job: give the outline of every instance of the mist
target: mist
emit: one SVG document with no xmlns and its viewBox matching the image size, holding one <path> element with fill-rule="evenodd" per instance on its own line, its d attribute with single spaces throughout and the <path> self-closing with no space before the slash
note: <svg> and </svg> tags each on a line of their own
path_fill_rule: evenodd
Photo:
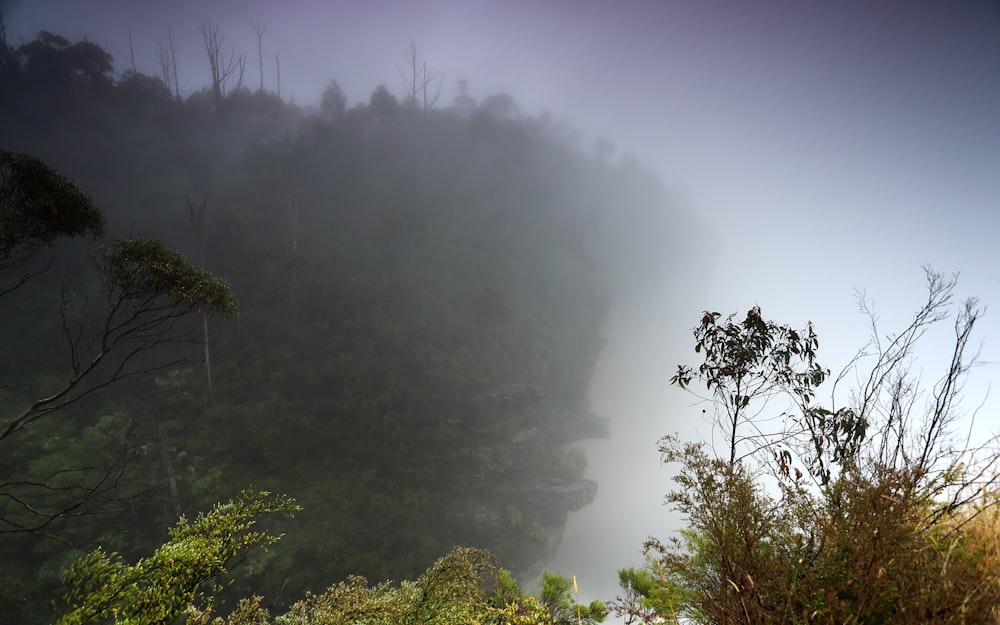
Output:
<svg viewBox="0 0 1000 625">
<path fill-rule="evenodd" d="M 512 105 L 469 135 L 483 142 L 482 164 L 447 164 L 461 138 L 426 141 L 427 151 L 395 127 L 368 154 L 420 154 L 411 161 L 365 163 L 366 170 L 408 181 L 344 201 L 381 207 L 395 205 L 410 182 L 429 197 L 451 197 L 425 184 L 424 171 L 512 172 L 510 180 L 539 182 L 524 197 L 527 206 L 544 206 L 545 192 L 555 198 L 548 224 L 591 226 L 580 214 L 592 210 L 601 235 L 510 229 L 511 248 L 454 237 L 456 253 L 410 270 L 422 256 L 410 236 L 421 220 L 390 209 L 367 253 L 380 254 L 413 285 L 421 271 L 448 271 L 430 263 L 473 258 L 448 281 L 503 267 L 519 279 L 497 278 L 481 294 L 487 301 L 508 286 L 524 299 L 549 297 L 554 290 L 512 260 L 524 240 L 568 247 L 544 277 L 563 276 L 561 263 L 598 259 L 597 267 L 567 271 L 573 280 L 605 279 L 607 304 L 599 324 L 590 300 L 574 291 L 565 298 L 582 304 L 546 313 L 516 300 L 540 326 L 601 327 L 578 346 L 581 359 L 599 351 L 584 387 L 585 413 L 607 424 L 607 436 L 570 441 L 587 453 L 583 478 L 598 483 L 592 503 L 566 513 L 564 530 L 542 562 L 523 567 L 525 576 L 536 579 L 541 567 L 579 580 L 581 599 L 611 599 L 617 592 L 617 569 L 642 564 L 641 545 L 646 536 L 668 537 L 682 522 L 662 502 L 672 482 L 657 453 L 657 439 L 669 433 L 711 442 L 715 434 L 689 396 L 668 384 L 677 364 L 695 361 L 690 331 L 704 309 L 733 314 L 759 304 L 766 317 L 797 326 L 812 320 L 821 338 L 821 361 L 835 371 L 845 366 L 870 337 L 857 295 L 875 301 L 884 330 L 900 328 L 922 301 L 923 266 L 959 273 L 961 294 L 979 297 L 990 312 L 981 324 L 982 362 L 995 362 L 1000 323 L 993 311 L 1000 288 L 1000 210 L 1000 9 L 995 3 L 863 2 L 811 5 L 783 0 L 751 4 L 739 2 L 406 2 L 233 2 L 12 1 L 3 5 L 6 43 L 17 49 L 44 30 L 72 41 L 90 41 L 112 53 L 116 80 L 134 65 L 140 75 L 161 76 L 163 47 L 173 45 L 179 99 L 194 98 L 211 83 L 203 28 L 218 28 L 224 54 L 245 55 L 243 88 L 275 96 L 276 120 L 264 130 L 270 149 L 249 130 L 217 150 L 210 131 L 201 136 L 212 163 L 160 164 L 173 175 L 158 188 L 133 189 L 125 171 L 120 189 L 111 187 L 98 159 L 88 163 L 61 153 L 73 139 L 24 133 L 19 118 L 0 120 L 0 149 L 37 153 L 57 167 L 77 162 L 69 178 L 102 182 L 88 192 L 115 213 L 119 233 L 138 226 L 169 233 L 189 254 L 197 249 L 181 214 L 143 212 L 136 197 L 158 206 L 206 197 L 219 219 L 240 210 L 224 204 L 226 189 L 265 183 L 240 169 L 245 162 L 266 162 L 302 136 L 329 131 L 321 99 L 334 80 L 345 96 L 338 116 L 376 108 L 375 90 L 381 85 L 404 105 L 408 72 L 420 62 L 431 75 L 431 111 L 458 115 L 463 96 L 483 107 L 491 95 L 507 94 Z M 975 370 L 966 389 L 968 421 L 980 439 L 1000 430 L 990 383 L 996 370 L 988 364 Z M 503 230 L 502 207 L 490 205 L 491 186 L 477 179 L 453 181 L 473 206 L 454 222 Z M 565 385 L 517 418 L 537 418 L 581 386 L 540 366 L 530 372 Z M 539 147 L 536 160 L 509 162 L 505 140 L 529 142 L 533 132 L 559 148 Z M 947 355 L 947 334 L 928 341 L 924 379 L 932 386 Z M 463 402 L 507 383 L 534 383 L 534 379 L 484 379 L 478 388 L 461 389 Z M 270 331 L 265 319 L 217 329 L 226 338 Z M 245 310 L 267 305 L 252 283 L 234 283 Z M 342 162 L 344 174 L 329 173 L 330 190 L 363 170 Z M 335 242 L 317 258 L 347 266 Z M 240 275 L 239 263 L 217 257 L 215 270 Z M 238 250 L 241 230 L 219 231 L 220 240 Z M 247 451 L 246 466 L 268 457 L 263 449 Z M 376 134 L 371 128 L 346 140 L 362 144 Z M 321 191 L 307 191 L 299 201 L 321 203 Z M 461 132 L 442 122 L 427 134 Z M 320 324 L 324 312 L 298 313 Z M 271 406 L 263 395 L 255 405 L 264 413 Z M 508 373 L 518 366 L 507 361 L 495 367 Z M 268 226 L 247 221 L 248 233 Z"/>
</svg>

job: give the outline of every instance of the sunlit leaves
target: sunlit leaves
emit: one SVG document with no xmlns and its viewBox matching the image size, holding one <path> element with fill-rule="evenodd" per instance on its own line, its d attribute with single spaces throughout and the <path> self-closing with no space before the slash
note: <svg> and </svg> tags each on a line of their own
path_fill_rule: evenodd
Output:
<svg viewBox="0 0 1000 625">
<path fill-rule="evenodd" d="M 322 594 L 308 596 L 291 607 L 288 613 L 275 618 L 275 622 L 281 625 L 345 625 L 357 623 L 395 625 L 401 623 L 450 625 L 455 623 L 548 624 L 562 622 L 544 600 L 540 601 L 524 593 L 505 570 L 499 568 L 488 552 L 470 548 L 457 548 L 438 560 L 418 579 L 397 584 L 384 583 L 369 585 L 364 577 L 353 576 L 330 587 Z M 577 615 L 573 611 L 573 623 Z"/>
<path fill-rule="evenodd" d="M 194 521 L 181 520 L 170 532 L 170 539 L 152 554 L 133 565 L 126 565 L 119 556 L 99 549 L 78 560 L 64 575 L 66 590 L 63 599 L 72 609 L 58 621 L 59 625 L 82 625 L 90 623 L 169 624 L 189 605 L 204 597 L 211 589 L 205 587 L 241 561 L 255 548 L 267 548 L 281 537 L 257 526 L 260 517 L 276 514 L 291 516 L 298 508 L 290 498 L 265 492 L 244 491 L 239 497 L 198 516 Z"/>
</svg>

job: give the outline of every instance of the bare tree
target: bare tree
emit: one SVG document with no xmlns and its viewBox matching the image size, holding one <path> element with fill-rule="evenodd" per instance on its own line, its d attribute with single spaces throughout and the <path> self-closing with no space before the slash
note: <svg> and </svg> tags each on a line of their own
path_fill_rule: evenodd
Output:
<svg viewBox="0 0 1000 625">
<path fill-rule="evenodd" d="M 165 48 L 161 40 L 159 44 L 159 51 L 158 55 L 161 68 L 161 73 L 164 83 L 168 89 L 172 89 L 175 99 L 180 99 L 180 94 L 175 51 L 172 39 L 172 32 L 168 27 L 168 46 Z"/>
<path fill-rule="evenodd" d="M 196 209 L 191 199 L 187 198 L 190 222 L 195 232 L 199 248 L 199 263 L 201 271 L 205 271 L 205 248 L 203 223 L 207 208 L 207 195 Z M 212 390 L 212 382 L 208 317 L 207 311 L 201 311 L 203 350 L 206 379 L 206 388 L 205 401 L 207 410 L 207 394 Z"/>
<path fill-rule="evenodd" d="M 259 89 L 263 93 L 264 87 L 264 82 L 262 48 L 262 40 L 265 30 L 265 25 L 258 21 L 253 26 L 254 31 L 257 36 L 258 46 L 258 59 L 260 80 Z"/>
<path fill-rule="evenodd" d="M 926 268 L 927 297 L 908 325 L 900 332 L 884 336 L 880 332 L 877 313 L 863 295 L 858 294 L 859 306 L 869 320 L 872 341 L 853 360 L 847 371 L 858 372 L 864 363 L 874 359 L 851 398 L 852 409 L 869 428 L 860 451 L 869 465 L 888 468 L 906 475 L 912 488 L 942 503 L 941 511 L 963 505 L 977 498 L 983 488 L 999 480 L 1000 455 L 994 447 L 998 441 L 971 444 L 971 423 L 965 433 L 955 429 L 963 415 L 959 407 L 965 381 L 978 360 L 979 351 L 969 351 L 972 332 L 983 311 L 977 299 L 969 298 L 960 303 L 953 321 L 953 337 L 946 367 L 936 383 L 928 389 L 923 388 L 920 377 L 911 370 L 918 342 L 935 326 L 950 319 L 958 278 Z"/>
<path fill-rule="evenodd" d="M 162 467 L 166 475 L 168 489 L 176 518 L 183 517 L 183 511 L 180 498 L 180 492 L 170 456 L 165 425 L 163 419 L 160 397 L 160 389 L 149 360 L 147 358 L 147 365 L 146 378 L 149 385 L 149 401 L 152 412 L 152 418 L 156 427 L 156 434 Z"/>
<path fill-rule="evenodd" d="M 203 40 L 210 65 L 212 86 L 212 94 L 216 112 L 220 114 L 225 112 L 224 104 L 229 96 L 237 91 L 243 86 L 245 75 L 246 53 L 236 54 L 235 46 L 231 46 L 228 55 L 224 49 L 224 37 L 219 34 L 218 27 L 210 22 L 202 22 L 201 29 Z"/>
<path fill-rule="evenodd" d="M 404 73 L 403 69 L 396 67 L 402 79 L 406 96 L 406 100 L 416 106 L 420 106 L 424 114 L 428 113 L 435 105 L 440 97 L 443 81 L 443 74 L 439 72 L 429 72 L 425 61 L 419 61 L 415 43 L 411 43 L 409 56 L 405 57 L 408 71 Z M 433 89 L 433 94 L 429 95 L 429 89 Z"/>
<path fill-rule="evenodd" d="M 132 35 L 131 31 L 129 29 L 128 33 L 129 47 L 129 58 L 130 62 L 131 70 L 133 74 L 138 74 L 135 58 L 134 51 Z"/>
<path fill-rule="evenodd" d="M 276 94 L 280 100 L 281 95 L 281 91 L 280 58 L 280 51 L 275 53 L 276 77 Z"/>
<path fill-rule="evenodd" d="M 298 227 L 299 209 L 296 201 L 290 173 L 289 160 L 289 137 L 287 131 L 282 148 L 282 176 L 286 200 L 286 205 L 289 217 L 290 237 L 293 263 L 289 282 L 290 290 L 290 313 L 293 326 L 296 316 L 298 249 Z"/>
<path fill-rule="evenodd" d="M 180 95 L 178 73 L 174 43 L 172 39 L 172 31 L 168 26 L 168 39 L 174 87 L 174 94 L 175 98 L 179 99 Z"/>
<path fill-rule="evenodd" d="M 171 58 L 161 40 L 159 43 L 158 55 L 161 71 L 161 77 L 168 90 L 173 91 L 175 68 L 172 63 Z M 176 93 L 173 95 L 176 97 Z"/>
</svg>

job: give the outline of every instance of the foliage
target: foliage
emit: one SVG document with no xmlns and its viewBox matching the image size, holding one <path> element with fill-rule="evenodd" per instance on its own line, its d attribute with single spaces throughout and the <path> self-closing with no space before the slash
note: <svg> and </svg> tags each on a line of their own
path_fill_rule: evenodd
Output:
<svg viewBox="0 0 1000 625">
<path fill-rule="evenodd" d="M 681 471 L 675 478 L 678 487 L 666 499 L 685 515 L 687 522 L 679 538 L 671 542 L 676 550 L 670 550 L 654 539 L 648 542 L 645 549 L 661 558 L 656 562 L 666 574 L 667 585 L 680 600 L 677 606 L 678 613 L 716 623 L 759 622 L 761 608 L 755 595 L 759 583 L 782 577 L 787 562 L 782 553 L 793 533 L 790 529 L 794 524 L 785 516 L 794 511 L 794 506 L 779 506 L 765 494 L 743 464 L 731 465 L 724 460 L 709 457 L 701 445 L 691 444 L 681 445 L 676 439 L 668 438 L 660 443 L 664 461 L 669 463 L 682 462 Z"/>
<path fill-rule="evenodd" d="M 190 311 L 204 309 L 225 314 L 235 312 L 235 299 L 225 282 L 192 266 L 181 254 L 152 239 L 138 237 L 113 242 L 103 255 L 104 307 L 95 321 L 89 308 L 88 285 L 81 276 L 68 277 L 60 284 L 59 327 L 51 329 L 65 340 L 68 367 L 45 381 L 37 397 L 26 394 L 17 378 L 5 379 L 0 389 L 13 395 L 1 406 L 0 441 L 22 432 L 41 418 L 65 410 L 91 393 L 135 374 L 138 356 L 145 356 L 141 371 L 157 367 L 149 352 L 185 338 L 177 323 Z M 110 450 L 108 461 L 71 460 L 67 445 L 56 445 L 63 453 L 56 459 L 50 454 L 40 456 L 18 449 L 8 454 L 11 464 L 0 471 L 0 533 L 26 532 L 54 536 L 50 529 L 56 521 L 82 517 L 100 500 L 114 501 L 120 497 L 119 487 L 136 449 L 133 440 L 123 440 L 119 449 Z M 9 270 L 27 265 L 35 252 L 44 247 L 54 247 L 60 238 L 103 234 L 105 216 L 77 186 L 34 157 L 0 151 L 0 265 Z M 0 290 L 4 295 L 38 277 L 52 264 L 51 260 L 40 269 L 28 269 L 16 276 L 14 285 Z M 35 440 L 54 440 L 58 425 L 53 423 L 47 435 L 36 433 Z"/>
<path fill-rule="evenodd" d="M 92 320 L 88 318 L 87 297 L 78 283 L 71 280 L 64 283 L 59 311 L 61 319 L 61 332 L 66 340 L 70 372 L 67 380 L 53 392 L 31 402 L 29 406 L 11 418 L 0 431 L 0 439 L 7 438 L 42 417 L 60 410 L 94 392 L 132 375 L 166 366 L 149 358 L 151 352 L 167 344 L 178 344 L 192 339 L 189 327 L 182 323 L 193 312 L 202 311 L 233 315 L 237 309 L 236 299 L 224 281 L 195 267 L 178 252 L 153 239 L 136 237 L 117 241 L 104 249 L 99 269 L 103 280 L 104 308 L 99 313 L 96 329 L 90 330 Z M 138 365 L 139 356 L 147 357 Z"/>
<path fill-rule="evenodd" d="M 115 241 L 105 251 L 96 277 L 71 270 L 56 284 L 45 273 L 67 250 L 60 239 L 103 236 L 105 216 L 78 186 L 34 157 L 0 151 L 0 267 L 14 283 L 0 285 L 0 296 L 28 284 L 12 311 L 27 311 L 23 318 L 7 316 L 5 325 L 13 334 L 4 338 L 12 358 L 23 366 L 3 371 L 0 438 L 6 444 L 0 469 L 0 535 L 27 534 L 92 544 L 93 533 L 87 531 L 87 517 L 121 511 L 120 504 L 142 490 L 128 479 L 136 475 L 134 465 L 142 459 L 143 443 L 136 440 L 135 418 L 106 403 L 105 415 L 88 416 L 77 403 L 101 389 L 139 373 L 164 366 L 160 356 L 165 346 L 173 348 L 188 337 L 181 322 L 189 312 L 204 308 L 214 312 L 235 313 L 235 298 L 224 282 L 191 266 L 180 254 L 149 238 Z M 33 373 L 19 351 L 17 334 L 30 344 L 31 361 L 49 362 Z M 8 556 L 4 570 L 13 575 L 9 588 L 31 589 L 17 577 L 18 566 Z M 49 578 L 46 568 L 57 568 L 58 556 L 38 569 L 35 583 L 44 588 Z M 119 565 L 114 557 L 96 554 L 91 557 L 110 571 Z M 49 339 L 40 338 L 44 333 L 63 342 L 62 353 L 51 356 Z M 33 257 L 43 248 L 53 248 L 53 258 L 37 263 Z M 4 546 L 14 553 L 23 548 L 24 541 L 10 539 Z M 90 297 L 103 287 L 101 305 L 94 306 Z M 47 321 L 53 307 L 58 311 L 58 325 Z M 66 418 L 49 418 L 41 428 L 35 422 L 61 412 Z M 52 550 L 35 546 L 37 559 Z M 60 294 L 55 298 L 44 295 L 47 290 Z"/>
<path fill-rule="evenodd" d="M 370 586 L 364 578 L 354 576 L 331 587 L 320 595 L 310 596 L 292 606 L 289 612 L 275 620 L 279 625 L 336 625 L 354 623 L 449 623 L 481 621 L 486 616 L 483 589 L 486 575 L 495 567 L 486 551 L 467 549 L 457 549 L 440 559 L 418 579 L 397 585 L 386 583 Z"/>
<path fill-rule="evenodd" d="M 996 511 L 1000 490 L 996 472 L 1000 452 L 994 447 L 951 447 L 950 428 L 955 422 L 956 394 L 971 362 L 964 352 L 979 312 L 973 300 L 965 302 L 956 318 L 954 344 L 944 375 L 932 391 L 926 414 L 913 414 L 916 383 L 907 370 L 917 341 L 931 325 L 945 319 L 955 281 L 928 270 L 928 298 L 907 328 L 882 343 L 873 326 L 874 365 L 844 412 L 828 410 L 825 415 L 847 414 L 870 428 L 864 440 L 848 441 L 851 453 L 829 458 L 816 482 L 794 480 L 782 472 L 770 487 L 761 478 L 769 473 L 750 456 L 737 460 L 713 457 L 705 446 L 667 437 L 660 443 L 664 461 L 680 465 L 675 488 L 666 498 L 687 520 L 686 528 L 666 544 L 652 538 L 645 546 L 651 561 L 639 572 L 621 572 L 625 596 L 612 604 L 629 622 L 685 619 L 701 623 L 983 623 L 995 619 L 1000 602 L 1000 568 L 996 568 Z M 713 384 L 736 384 L 771 349 L 774 324 L 752 322 L 750 328 L 726 327 L 726 345 L 715 342 L 714 316 L 704 322 L 698 348 L 709 348 L 701 374 Z M 754 388 L 795 384 L 795 377 L 780 366 L 764 370 Z M 823 434 L 806 426 L 783 439 L 793 449 L 798 435 L 801 450 L 823 444 Z M 742 402 L 723 394 L 717 401 L 738 408 Z M 749 341 L 746 330 L 762 331 L 764 338 Z M 686 386 L 690 380 L 682 368 L 676 381 Z M 818 375 L 803 386 L 823 381 Z"/>
<path fill-rule="evenodd" d="M 616 617 L 622 618 L 627 625 L 635 623 L 645 623 L 659 619 L 663 614 L 675 623 L 677 618 L 674 606 L 683 604 L 685 600 L 678 585 L 667 585 L 662 565 L 651 558 L 647 558 L 646 566 L 638 568 L 631 567 L 619 570 L 619 584 L 624 593 L 611 602 L 608 606 Z"/>
<path fill-rule="evenodd" d="M 759 406 L 783 394 L 801 409 L 800 421 L 816 442 L 816 452 L 810 460 L 810 467 L 824 484 L 830 478 L 823 452 L 824 445 L 832 449 L 835 462 L 850 458 L 865 435 L 865 422 L 846 409 L 834 413 L 814 405 L 816 390 L 830 375 L 815 359 L 819 340 L 810 322 L 802 331 L 764 319 L 760 307 L 754 306 L 742 321 L 736 321 L 733 314 L 720 324 L 721 313 L 705 311 L 694 332 L 696 353 L 704 353 L 704 360 L 695 372 L 687 365 L 680 365 L 670 381 L 687 390 L 693 380 L 704 382 L 714 408 L 722 413 L 715 417 L 729 445 L 729 463 L 734 465 L 742 453 L 752 453 L 766 449 L 771 451 L 783 473 L 788 476 L 791 453 L 782 446 L 791 433 L 786 422 L 778 430 L 765 431 L 774 419 L 761 417 Z"/>
<path fill-rule="evenodd" d="M 608 611 L 604 603 L 599 600 L 595 600 L 585 606 L 574 600 L 571 590 L 576 590 L 576 580 L 547 572 L 543 572 L 541 593 L 539 598 L 542 606 L 550 613 L 555 625 L 570 625 L 574 623 L 587 623 L 591 625 L 602 622 L 607 617 Z"/>
<path fill-rule="evenodd" d="M 508 571 L 497 566 L 492 555 L 485 551 L 471 548 L 457 548 L 438 560 L 417 579 L 396 584 L 385 582 L 372 585 L 363 577 L 351 576 L 317 595 L 310 594 L 304 599 L 293 604 L 287 612 L 272 618 L 268 610 L 262 607 L 260 596 L 242 600 L 227 618 L 212 618 L 212 609 L 189 608 L 186 613 L 188 625 L 352 625 L 360 624 L 369 625 L 478 623 L 496 625 L 554 625 L 566 623 L 596 623 L 603 620 L 603 606 L 598 602 L 585 606 L 576 606 L 568 596 L 569 580 L 560 576 L 545 574 L 541 599 L 534 597 L 521 590 Z"/>
<path fill-rule="evenodd" d="M 624 596 L 611 603 L 614 611 L 629 623 L 688 620 L 700 623 L 905 623 L 910 622 L 965 623 L 989 622 L 1000 605 L 1000 579 L 996 567 L 995 488 L 985 498 L 990 508 L 966 507 L 928 525 L 934 507 L 929 501 L 904 503 L 899 497 L 909 488 L 907 476 L 886 472 L 874 480 L 850 469 L 830 485 L 830 492 L 818 495 L 792 485 L 784 486 L 775 500 L 745 466 L 710 457 L 703 446 L 668 439 L 663 446 L 665 461 L 681 463 L 677 489 L 667 498 L 688 520 L 685 530 L 667 544 L 651 539 L 645 547 L 652 560 L 640 571 L 621 571 Z"/>
<path fill-rule="evenodd" d="M 96 238 L 102 236 L 106 219 L 89 197 L 72 182 L 36 158 L 29 155 L 0 151 L 0 268 L 24 258 L 40 249 L 51 246 L 57 240 L 64 237 L 90 236 Z"/>
<path fill-rule="evenodd" d="M 244 491 L 236 499 L 216 506 L 208 513 L 199 514 L 194 521 L 180 520 L 170 531 L 169 540 L 151 555 L 131 565 L 124 563 L 119 555 L 98 549 L 81 558 L 65 574 L 66 591 L 63 599 L 71 609 L 56 622 L 60 625 L 83 625 L 89 623 L 170 624 L 190 605 L 204 601 L 206 597 L 219 590 L 219 586 L 207 587 L 245 559 L 256 548 L 266 549 L 281 537 L 256 526 L 259 518 L 276 513 L 290 517 L 298 508 L 292 499 L 264 492 Z"/>
<path fill-rule="evenodd" d="M 114 241 L 103 253 L 103 271 L 112 286 L 119 291 L 124 300 L 146 302 L 162 297 L 187 305 L 199 312 L 205 311 L 226 315 L 236 314 L 237 309 L 236 298 L 223 280 L 209 273 L 200 270 L 178 251 L 167 248 L 162 242 L 144 236 Z"/>
</svg>

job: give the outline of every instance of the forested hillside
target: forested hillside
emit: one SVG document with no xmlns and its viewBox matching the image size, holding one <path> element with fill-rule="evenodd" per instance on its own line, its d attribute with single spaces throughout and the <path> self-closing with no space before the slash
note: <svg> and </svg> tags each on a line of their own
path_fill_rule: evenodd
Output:
<svg viewBox="0 0 1000 625">
<path fill-rule="evenodd" d="M 34 155 L 72 179 L 106 215 L 106 238 L 142 235 L 181 249 L 193 263 L 227 281 L 239 302 L 238 318 L 189 317 L 184 334 L 157 349 L 142 375 L 129 376 L 0 441 L 1 529 L 0 611 L 31 621 L 44 618 L 62 567 L 77 555 L 72 546 L 103 544 L 127 555 L 149 552 L 181 514 L 207 509 L 250 486 L 293 496 L 304 510 L 283 526 L 287 538 L 252 564 L 238 591 L 259 593 L 278 606 L 355 573 L 377 579 L 414 577 L 458 544 L 489 549 L 516 574 L 536 573 L 557 544 L 567 513 L 589 503 L 598 485 L 583 478 L 585 459 L 572 442 L 608 434 L 606 425 L 587 408 L 587 385 L 600 350 L 604 314 L 615 291 L 660 268 L 683 229 L 658 183 L 630 160 L 614 161 L 605 144 L 590 149 L 565 124 L 521 115 L 510 95 L 493 96 L 479 107 L 465 94 L 452 106 L 425 108 L 380 86 L 365 103 L 350 106 L 334 82 L 317 108 L 301 108 L 264 91 L 206 89 L 179 95 L 157 78 L 113 69 L 111 55 L 93 43 L 42 33 L 32 42 L 0 49 L 0 150 Z M 0 298 L 4 351 L 0 403 L 6 420 L 72 376 L 76 329 L 94 325 L 92 295 L 101 286 L 87 271 L 99 242 L 73 241 L 56 247 L 49 269 Z"/>
</svg>

